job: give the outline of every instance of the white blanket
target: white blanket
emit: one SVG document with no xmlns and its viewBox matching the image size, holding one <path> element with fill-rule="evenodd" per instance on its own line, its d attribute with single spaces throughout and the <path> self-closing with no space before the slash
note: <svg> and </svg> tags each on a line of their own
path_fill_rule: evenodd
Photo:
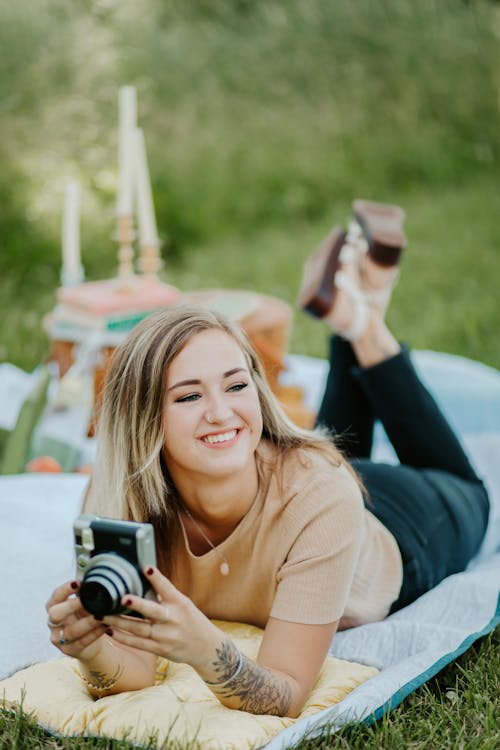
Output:
<svg viewBox="0 0 500 750">
<path fill-rule="evenodd" d="M 324 724 L 335 726 L 385 710 L 389 701 L 393 706 L 500 621 L 499 600 L 500 572 L 500 373 L 477 363 L 447 355 L 423 352 L 416 355 L 418 366 L 469 449 L 477 469 L 488 485 L 493 505 L 487 536 L 479 554 L 466 572 L 451 577 L 413 604 L 382 622 L 364 626 L 337 634 L 331 651 L 334 655 L 376 666 L 382 670 L 379 675 L 357 689 L 338 705 L 300 722 L 281 733 L 266 746 L 268 750 L 283 749 L 306 734 L 316 734 Z M 48 642 L 44 602 L 54 586 L 74 575 L 72 547 L 72 522 L 79 509 L 87 478 L 77 475 L 21 475 L 0 478 L 0 568 L 4 604 L 0 627 L 0 679 L 31 663 L 58 656 L 59 652 Z M 302 357 L 291 357 L 287 379 L 305 387 L 309 406 L 317 408 L 326 371 L 326 362 Z M 390 459 L 392 453 L 382 432 L 377 430 L 376 458 Z"/>
</svg>

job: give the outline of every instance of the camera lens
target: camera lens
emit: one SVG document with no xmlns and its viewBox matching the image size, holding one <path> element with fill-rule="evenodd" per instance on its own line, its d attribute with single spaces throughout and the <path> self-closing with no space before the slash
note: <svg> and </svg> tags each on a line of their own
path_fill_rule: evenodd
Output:
<svg viewBox="0 0 500 750">
<path fill-rule="evenodd" d="M 127 593 L 125 581 L 119 576 L 104 566 L 100 566 L 92 570 L 90 574 L 85 577 L 81 587 L 80 598 L 85 608 L 91 613 L 97 616 L 102 616 L 116 612 L 119 606 L 121 597 Z"/>
<path fill-rule="evenodd" d="M 125 559 L 113 553 L 102 553 L 93 558 L 84 576 L 80 590 L 80 599 L 85 609 L 96 617 L 101 617 L 111 614 L 116 614 L 123 610 L 121 599 L 125 594 L 143 595 L 143 586 L 138 572 L 134 566 Z"/>
<path fill-rule="evenodd" d="M 115 592 L 110 593 L 107 589 L 105 584 L 95 581 L 88 580 L 82 585 L 80 593 L 80 598 L 85 609 L 92 614 L 98 617 L 102 617 L 106 615 L 114 613 L 116 606 L 117 597 Z"/>
</svg>

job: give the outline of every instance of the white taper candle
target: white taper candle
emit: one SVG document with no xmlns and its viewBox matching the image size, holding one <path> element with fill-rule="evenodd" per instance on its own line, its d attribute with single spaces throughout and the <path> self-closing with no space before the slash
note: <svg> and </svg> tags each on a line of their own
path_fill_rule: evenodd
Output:
<svg viewBox="0 0 500 750">
<path fill-rule="evenodd" d="M 61 271 L 62 282 L 64 286 L 77 284 L 82 281 L 83 274 L 80 257 L 80 183 L 76 180 L 71 178 L 66 181 L 64 196 L 62 228 L 62 273 Z"/>
<path fill-rule="evenodd" d="M 144 136 L 142 129 L 136 127 L 135 132 L 135 148 L 137 187 L 138 218 L 139 238 L 141 247 L 154 247 L 158 245 L 158 237 L 150 178 Z"/>
<path fill-rule="evenodd" d="M 135 178 L 134 171 L 135 158 L 134 153 L 134 145 L 137 116 L 137 103 L 136 90 L 134 86 L 122 86 L 119 91 L 119 173 L 117 203 L 116 212 L 118 216 L 131 216 L 133 208 L 133 194 Z"/>
</svg>

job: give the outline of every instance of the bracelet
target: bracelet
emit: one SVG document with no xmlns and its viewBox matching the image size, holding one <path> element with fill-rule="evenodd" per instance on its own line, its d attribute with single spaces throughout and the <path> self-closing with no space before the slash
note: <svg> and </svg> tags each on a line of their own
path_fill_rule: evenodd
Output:
<svg viewBox="0 0 500 750">
<path fill-rule="evenodd" d="M 239 650 L 239 660 L 236 668 L 233 674 L 229 678 L 222 682 L 211 682 L 204 680 L 205 684 L 211 688 L 219 688 L 224 687 L 233 680 L 237 677 L 242 670 L 244 661 L 243 658 L 243 654 Z"/>
<path fill-rule="evenodd" d="M 89 680 L 81 671 L 77 670 L 79 676 L 83 683 L 97 693 L 104 693 L 115 687 L 121 676 L 121 671 L 119 665 L 114 676 L 99 685 L 96 685 Z"/>
</svg>

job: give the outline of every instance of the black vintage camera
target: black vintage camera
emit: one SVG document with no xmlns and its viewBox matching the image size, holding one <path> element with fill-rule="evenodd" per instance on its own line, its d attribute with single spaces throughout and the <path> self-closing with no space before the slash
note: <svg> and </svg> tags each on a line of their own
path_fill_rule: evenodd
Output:
<svg viewBox="0 0 500 750">
<path fill-rule="evenodd" d="M 144 597 L 152 593 L 150 586 L 142 571 L 147 567 L 156 565 L 154 530 L 152 524 L 123 521 L 83 514 L 76 518 L 74 526 L 77 578 L 81 583 L 79 595 L 84 608 L 90 613 L 99 618 L 112 614 L 137 614 L 123 607 L 121 603 L 122 597 L 128 594 Z"/>
</svg>

